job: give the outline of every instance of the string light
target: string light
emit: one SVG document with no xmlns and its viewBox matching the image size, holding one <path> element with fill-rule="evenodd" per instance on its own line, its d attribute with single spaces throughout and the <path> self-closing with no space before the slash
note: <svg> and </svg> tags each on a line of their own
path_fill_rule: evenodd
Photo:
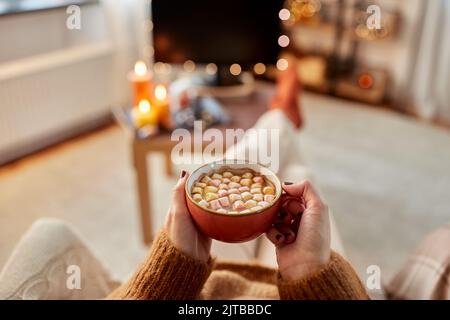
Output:
<svg viewBox="0 0 450 320">
<path fill-rule="evenodd" d="M 231 74 L 236 76 L 240 74 L 242 70 L 240 65 L 235 63 L 230 66 L 230 72 Z"/>
<path fill-rule="evenodd" d="M 258 63 L 254 65 L 254 72 L 259 75 L 261 75 L 265 73 L 266 69 L 266 68 L 265 64 L 261 63 Z"/>
<path fill-rule="evenodd" d="M 186 60 L 184 63 L 184 70 L 187 72 L 192 72 L 194 71 L 196 66 L 195 67 L 195 63 L 191 60 Z"/>
<path fill-rule="evenodd" d="M 279 11 L 279 16 L 280 20 L 286 21 L 289 20 L 289 19 L 291 15 L 290 11 L 288 9 L 284 8 Z"/>
<path fill-rule="evenodd" d="M 144 46 L 143 51 L 144 56 L 146 56 L 148 58 L 152 57 L 154 54 L 154 50 L 153 46 L 152 46 L 148 44 Z"/>
<path fill-rule="evenodd" d="M 147 68 L 146 64 L 142 61 L 138 61 L 135 63 L 134 70 L 136 75 L 140 76 L 144 76 L 147 72 Z"/>
<path fill-rule="evenodd" d="M 153 68 L 155 72 L 160 74 L 164 72 L 165 66 L 165 64 L 161 62 L 156 62 L 153 67 Z"/>
<path fill-rule="evenodd" d="M 171 73 L 172 68 L 171 64 L 167 63 L 164 63 L 163 66 L 162 73 L 167 75 Z"/>
<path fill-rule="evenodd" d="M 212 63 L 210 63 L 206 65 L 206 71 L 209 75 L 213 75 L 217 73 L 218 68 L 216 64 Z"/>
<path fill-rule="evenodd" d="M 278 39 L 278 43 L 280 47 L 287 47 L 289 45 L 290 41 L 289 37 L 285 35 L 281 35 Z"/>
<path fill-rule="evenodd" d="M 288 65 L 289 65 L 287 60 L 283 58 L 282 58 L 278 60 L 276 64 L 277 69 L 281 71 L 285 71 L 288 67 Z"/>
<path fill-rule="evenodd" d="M 153 29 L 153 23 L 150 19 L 146 19 L 143 23 L 143 27 L 146 33 L 147 31 L 148 33 L 152 31 Z"/>
</svg>

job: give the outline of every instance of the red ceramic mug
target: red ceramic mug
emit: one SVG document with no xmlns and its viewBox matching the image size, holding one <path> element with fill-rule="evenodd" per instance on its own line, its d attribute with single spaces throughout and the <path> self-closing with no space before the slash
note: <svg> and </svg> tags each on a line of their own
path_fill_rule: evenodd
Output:
<svg viewBox="0 0 450 320">
<path fill-rule="evenodd" d="M 191 173 L 185 185 L 187 207 L 190 213 L 197 226 L 206 236 L 220 241 L 234 243 L 249 241 L 254 239 L 267 231 L 279 218 L 280 213 L 287 214 L 283 210 L 289 202 L 294 201 L 301 203 L 301 200 L 294 197 L 283 195 L 281 183 L 275 173 L 260 164 L 237 160 L 222 160 L 203 165 Z M 198 181 L 203 175 L 219 171 L 225 171 L 225 169 L 232 172 L 238 170 L 249 169 L 261 175 L 275 186 L 275 197 L 270 205 L 254 212 L 233 214 L 223 213 L 219 213 L 213 210 L 200 206 L 197 202 L 192 199 L 191 192 L 194 183 Z M 292 219 L 291 223 L 298 223 L 298 220 Z"/>
</svg>

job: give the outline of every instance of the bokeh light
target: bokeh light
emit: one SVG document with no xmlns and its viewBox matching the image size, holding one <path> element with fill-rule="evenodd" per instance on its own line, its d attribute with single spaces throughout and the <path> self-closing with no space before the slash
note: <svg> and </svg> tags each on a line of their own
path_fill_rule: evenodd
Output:
<svg viewBox="0 0 450 320">
<path fill-rule="evenodd" d="M 258 63 L 254 65 L 254 70 L 255 74 L 261 75 L 265 73 L 266 69 L 266 68 L 265 64 L 261 63 Z"/>
<path fill-rule="evenodd" d="M 210 63 L 206 65 L 206 73 L 210 75 L 212 75 L 216 74 L 218 69 L 217 65 L 213 63 Z"/>
<path fill-rule="evenodd" d="M 285 35 L 281 35 L 278 39 L 278 43 L 280 47 L 287 47 L 289 45 L 290 41 L 289 37 Z"/>
<path fill-rule="evenodd" d="M 154 72 L 159 74 L 163 73 L 165 68 L 165 64 L 161 62 L 156 62 L 153 66 L 153 68 Z"/>
<path fill-rule="evenodd" d="M 279 13 L 279 18 L 284 21 L 290 20 L 289 19 L 291 15 L 290 11 L 288 9 L 284 8 L 285 9 L 281 9 Z"/>
<path fill-rule="evenodd" d="M 281 58 L 277 61 L 276 65 L 277 69 L 281 71 L 285 71 L 288 67 L 289 65 L 287 60 L 283 58 Z"/>
<path fill-rule="evenodd" d="M 185 60 L 183 67 L 184 65 L 184 70 L 187 72 L 192 72 L 194 71 L 196 66 L 195 67 L 195 63 L 191 60 L 187 60 L 186 62 Z"/>
<path fill-rule="evenodd" d="M 240 74 L 242 70 L 240 65 L 235 63 L 230 66 L 230 72 L 231 74 L 236 76 Z"/>
</svg>

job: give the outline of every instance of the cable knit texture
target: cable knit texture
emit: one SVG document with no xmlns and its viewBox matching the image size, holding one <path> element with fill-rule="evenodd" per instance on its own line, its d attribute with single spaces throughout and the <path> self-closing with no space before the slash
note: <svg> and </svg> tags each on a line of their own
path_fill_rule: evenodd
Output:
<svg viewBox="0 0 450 320">
<path fill-rule="evenodd" d="M 329 300 L 334 299 L 339 300 L 354 299 L 369 299 L 362 283 L 349 263 L 336 252 L 332 252 L 330 262 L 322 269 L 305 278 L 293 281 L 284 281 L 279 274 L 278 279 L 278 286 L 281 299 L 316 300 Z"/>
<path fill-rule="evenodd" d="M 227 262 L 215 263 L 211 258 L 207 264 L 186 255 L 175 247 L 168 238 L 165 232 L 161 232 L 155 240 L 150 254 L 144 263 L 128 282 L 124 284 L 109 295 L 108 299 L 231 299 L 361 299 L 369 299 L 362 284 L 352 267 L 338 254 L 333 252 L 329 263 L 321 270 L 301 279 L 293 281 L 283 280 L 276 270 L 255 264 L 243 264 Z"/>
<path fill-rule="evenodd" d="M 199 295 L 202 288 L 212 269 L 213 262 L 211 258 L 207 264 L 183 254 L 171 242 L 163 231 L 155 240 L 152 246 L 152 250 L 146 260 L 128 282 L 117 289 L 107 298 L 116 299 L 162 300 L 196 299 Z"/>
</svg>

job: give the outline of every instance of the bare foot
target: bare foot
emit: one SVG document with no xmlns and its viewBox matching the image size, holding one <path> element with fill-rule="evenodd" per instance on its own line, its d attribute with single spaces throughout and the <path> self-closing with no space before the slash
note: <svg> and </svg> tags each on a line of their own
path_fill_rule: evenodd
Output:
<svg viewBox="0 0 450 320">
<path fill-rule="evenodd" d="M 293 58 L 289 60 L 289 65 L 287 70 L 279 72 L 277 78 L 276 91 L 274 96 L 271 101 L 269 109 L 279 109 L 283 111 L 292 122 L 296 128 L 302 128 L 303 120 L 300 107 L 298 101 L 298 96 L 301 92 L 301 85 L 297 73 L 297 64 L 295 58 Z"/>
</svg>

